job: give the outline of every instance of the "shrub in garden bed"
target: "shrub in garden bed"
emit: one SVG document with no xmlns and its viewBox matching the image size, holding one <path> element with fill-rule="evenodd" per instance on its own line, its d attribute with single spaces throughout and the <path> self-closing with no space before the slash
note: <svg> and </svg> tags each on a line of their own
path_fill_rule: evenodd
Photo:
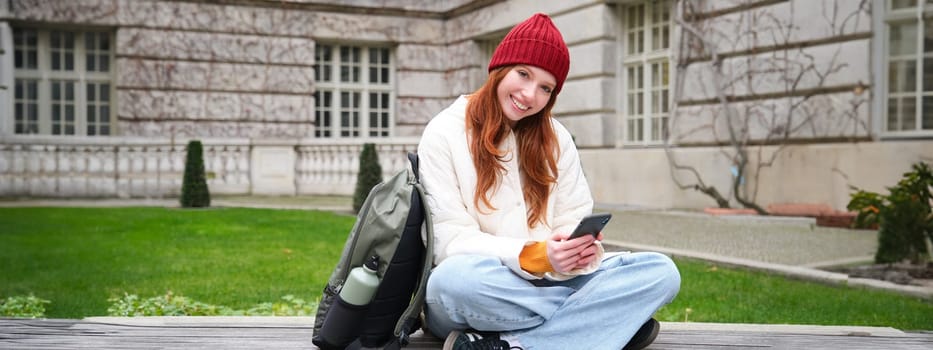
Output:
<svg viewBox="0 0 933 350">
<path fill-rule="evenodd" d="M 879 228 L 879 246 L 874 259 L 878 263 L 895 263 L 908 260 L 915 264 L 919 264 L 930 259 L 928 248 L 928 240 L 933 240 L 933 215 L 931 189 L 933 185 L 933 173 L 926 163 L 921 162 L 913 164 L 912 171 L 903 174 L 903 178 L 894 186 L 888 188 L 890 194 L 884 195 L 855 188 L 847 208 L 858 212 L 855 222 L 856 227 L 866 227 L 877 224 Z"/>
</svg>

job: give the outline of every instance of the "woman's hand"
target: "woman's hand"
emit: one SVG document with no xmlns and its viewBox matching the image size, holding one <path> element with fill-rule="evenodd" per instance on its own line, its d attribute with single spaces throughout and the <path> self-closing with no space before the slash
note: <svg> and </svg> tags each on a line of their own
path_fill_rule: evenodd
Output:
<svg viewBox="0 0 933 350">
<path fill-rule="evenodd" d="M 549 262 L 556 272 L 561 273 L 566 273 L 579 268 L 584 268 L 594 261 L 598 248 L 593 242 L 603 239 L 601 233 L 595 238 L 591 235 L 585 235 L 568 241 L 569 233 L 554 233 L 547 242 L 547 254 Z"/>
</svg>

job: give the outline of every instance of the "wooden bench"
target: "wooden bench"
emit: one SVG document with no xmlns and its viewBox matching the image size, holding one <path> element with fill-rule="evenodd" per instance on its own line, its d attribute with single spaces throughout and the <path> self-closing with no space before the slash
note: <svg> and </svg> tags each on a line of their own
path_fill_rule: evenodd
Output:
<svg viewBox="0 0 933 350">
<path fill-rule="evenodd" d="M 141 317 L 137 318 L 102 317 L 80 320 L 50 319 L 0 319 L 0 349 L 316 349 L 310 341 L 313 319 L 309 317 Z M 647 349 L 752 349 L 765 348 L 788 349 L 909 349 L 926 350 L 933 349 L 933 332 L 906 333 L 892 328 L 880 327 L 687 323 L 662 322 L 661 332 L 655 342 Z M 409 349 L 441 349 L 442 340 L 416 332 Z"/>
</svg>

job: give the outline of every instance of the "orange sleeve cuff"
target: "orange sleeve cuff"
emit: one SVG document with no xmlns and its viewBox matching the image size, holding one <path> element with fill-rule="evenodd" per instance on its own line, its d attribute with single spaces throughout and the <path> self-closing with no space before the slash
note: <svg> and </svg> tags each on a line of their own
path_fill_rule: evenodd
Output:
<svg viewBox="0 0 933 350">
<path fill-rule="evenodd" d="M 519 256 L 519 262 L 522 269 L 531 273 L 538 273 L 553 272 L 554 270 L 549 261 L 547 255 L 547 246 L 545 241 L 541 241 L 530 245 L 526 245 L 521 252 Z"/>
</svg>

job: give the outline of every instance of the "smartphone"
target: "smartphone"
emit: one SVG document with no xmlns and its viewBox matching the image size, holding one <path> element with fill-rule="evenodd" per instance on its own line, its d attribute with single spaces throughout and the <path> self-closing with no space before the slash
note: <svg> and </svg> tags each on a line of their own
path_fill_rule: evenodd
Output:
<svg viewBox="0 0 933 350">
<path fill-rule="evenodd" d="M 569 238 L 572 239 L 580 237 L 587 234 L 593 235 L 594 237 L 598 235 L 607 224 L 611 218 L 611 213 L 596 213 L 591 215 L 584 217 L 575 229 Z"/>
</svg>

